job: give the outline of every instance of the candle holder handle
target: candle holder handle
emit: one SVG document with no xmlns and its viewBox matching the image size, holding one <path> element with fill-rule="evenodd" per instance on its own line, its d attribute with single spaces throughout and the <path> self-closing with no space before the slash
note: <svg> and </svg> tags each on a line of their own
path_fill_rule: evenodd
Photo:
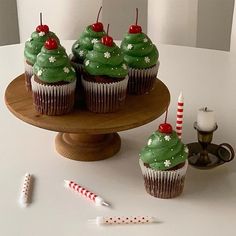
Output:
<svg viewBox="0 0 236 236">
<path fill-rule="evenodd" d="M 229 162 L 233 160 L 235 156 L 235 153 L 233 148 L 230 144 L 226 143 L 223 143 L 219 145 L 217 150 L 217 154 L 220 160 L 222 160 L 224 162 Z M 224 151 L 227 150 L 228 150 L 228 152 Z M 228 155 L 228 154 L 230 154 L 229 158 Z"/>
</svg>

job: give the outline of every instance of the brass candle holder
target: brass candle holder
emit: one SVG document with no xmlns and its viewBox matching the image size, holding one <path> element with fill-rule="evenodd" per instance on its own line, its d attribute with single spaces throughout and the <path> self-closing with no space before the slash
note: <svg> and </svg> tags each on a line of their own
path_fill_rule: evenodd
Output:
<svg viewBox="0 0 236 236">
<path fill-rule="evenodd" d="M 216 125 L 214 129 L 210 131 L 203 131 L 198 127 L 197 122 L 194 122 L 194 127 L 197 131 L 198 138 L 198 142 L 187 144 L 187 145 L 189 149 L 189 157 L 188 155 L 189 164 L 197 168 L 202 169 L 210 169 L 231 161 L 233 160 L 235 154 L 233 149 L 231 145 L 227 143 L 223 143 L 219 145 L 211 143 L 213 138 L 213 133 L 217 130 L 218 126 Z"/>
</svg>

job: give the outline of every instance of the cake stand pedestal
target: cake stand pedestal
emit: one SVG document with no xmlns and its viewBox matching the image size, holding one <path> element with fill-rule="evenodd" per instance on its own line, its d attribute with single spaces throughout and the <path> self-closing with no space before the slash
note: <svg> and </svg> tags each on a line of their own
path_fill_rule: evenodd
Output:
<svg viewBox="0 0 236 236">
<path fill-rule="evenodd" d="M 104 114 L 98 114 L 83 110 L 76 109 L 71 113 L 61 116 L 50 116 L 42 115 L 36 112 L 33 105 L 31 93 L 26 91 L 24 81 L 24 75 L 22 74 L 13 80 L 8 86 L 5 93 L 5 102 L 9 110 L 17 117 L 23 121 L 35 126 L 45 129 L 59 132 L 56 137 L 55 142 L 56 149 L 61 155 L 70 159 L 82 161 L 95 161 L 105 159 L 114 155 L 120 150 L 121 140 L 117 132 L 141 126 L 150 122 L 162 115 L 166 110 L 170 101 L 170 95 L 167 87 L 157 78 L 153 91 L 146 95 L 134 96 L 128 95 L 126 101 L 125 105 L 119 112 Z"/>
</svg>

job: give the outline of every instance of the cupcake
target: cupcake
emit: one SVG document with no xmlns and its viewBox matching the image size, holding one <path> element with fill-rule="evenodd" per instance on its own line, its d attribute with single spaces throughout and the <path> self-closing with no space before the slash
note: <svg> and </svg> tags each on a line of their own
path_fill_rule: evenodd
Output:
<svg viewBox="0 0 236 236">
<path fill-rule="evenodd" d="M 152 133 L 148 140 L 147 146 L 142 149 L 139 155 L 139 162 L 142 172 L 144 179 L 144 184 L 147 192 L 151 195 L 155 197 L 162 198 L 173 198 L 181 194 L 183 190 L 184 186 L 185 177 L 188 164 L 187 158 L 188 154 L 188 150 L 187 146 L 182 143 L 175 131 L 173 131 L 171 125 L 166 123 L 160 125 L 158 130 Z"/>
<path fill-rule="evenodd" d="M 72 46 L 72 55 L 70 55 L 71 60 L 72 64 L 76 70 L 77 77 L 76 98 L 76 103 L 78 107 L 83 107 L 85 106 L 84 97 L 84 91 L 82 87 L 81 76 L 83 72 L 84 64 L 83 66 L 84 62 L 86 56 L 88 52 L 92 50 L 94 44 L 100 41 L 100 40 L 105 34 L 102 23 L 98 21 L 99 17 L 102 7 L 99 10 L 96 23 L 93 24 L 86 27 L 85 29 L 78 40 L 76 40 Z"/>
<path fill-rule="evenodd" d="M 93 50 L 88 52 L 84 63 L 85 67 L 85 72 L 82 81 L 85 93 L 86 104 L 88 109 L 93 112 L 99 113 L 103 113 L 114 112 L 120 109 L 123 105 L 125 101 L 127 88 L 128 78 L 128 71 L 127 66 L 124 61 L 123 55 L 120 49 L 113 41 L 112 37 L 107 35 L 102 38 L 101 42 L 94 44 Z"/>
<path fill-rule="evenodd" d="M 33 72 L 34 74 L 31 81 L 32 83 L 32 88 L 33 100 L 36 111 L 42 114 L 49 115 L 62 115 L 72 111 L 74 103 L 74 96 L 76 84 L 76 76 L 74 68 L 71 65 L 68 57 L 64 48 L 54 39 L 52 38 L 47 40 L 42 48 L 40 53 L 38 54 L 36 62 L 33 67 Z"/>
<path fill-rule="evenodd" d="M 148 93 L 152 90 L 158 72 L 159 64 L 158 57 L 159 59 L 159 54 L 157 49 L 148 36 L 142 32 L 141 26 L 137 25 L 137 20 L 138 12 L 136 15 L 136 24 L 129 27 L 129 32 L 125 34 L 123 39 L 121 43 L 121 49 L 124 54 L 124 59 L 129 68 L 129 74 L 128 93 L 133 94 L 140 95 Z"/>
<path fill-rule="evenodd" d="M 40 24 L 36 29 L 31 35 L 31 38 L 25 43 L 24 54 L 25 74 L 25 83 L 27 91 L 31 91 L 31 78 L 33 74 L 33 65 L 35 64 L 37 56 L 40 52 L 45 42 L 48 38 L 55 38 L 59 43 L 59 40 L 56 35 L 52 32 L 49 31 L 49 26 Z"/>
<path fill-rule="evenodd" d="M 103 24 L 100 22 L 98 22 L 100 13 L 102 8 L 102 6 L 99 10 L 96 23 L 93 24 L 86 27 L 85 29 L 78 40 L 76 40 L 72 46 L 72 51 L 71 60 L 75 66 L 75 67 L 79 73 L 82 73 L 83 69 L 83 64 L 86 56 L 88 52 L 92 50 L 95 43 L 99 42 L 101 38 L 105 35 L 105 32 L 103 28 Z"/>
</svg>

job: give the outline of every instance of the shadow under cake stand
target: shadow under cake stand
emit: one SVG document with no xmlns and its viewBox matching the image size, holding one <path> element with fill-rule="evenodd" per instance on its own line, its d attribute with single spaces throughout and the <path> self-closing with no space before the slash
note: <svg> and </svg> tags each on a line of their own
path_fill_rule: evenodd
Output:
<svg viewBox="0 0 236 236">
<path fill-rule="evenodd" d="M 8 108 L 15 116 L 23 121 L 35 126 L 45 129 L 59 132 L 56 137 L 55 142 L 55 146 L 58 153 L 67 158 L 82 161 L 95 161 L 105 159 L 114 155 L 120 150 L 121 140 L 117 132 L 122 131 L 141 126 L 152 121 L 162 115 L 166 110 L 170 101 L 170 94 L 167 87 L 157 78 L 153 91 L 146 95 L 134 96 L 128 95 L 126 101 L 125 105 L 119 112 L 104 114 L 98 114 L 85 110 L 76 109 L 69 114 L 61 116 L 52 116 L 42 115 L 36 112 L 33 105 L 31 93 L 27 92 L 25 88 L 24 75 L 22 74 L 13 80 L 8 86 L 5 92 L 5 101 Z"/>
</svg>

